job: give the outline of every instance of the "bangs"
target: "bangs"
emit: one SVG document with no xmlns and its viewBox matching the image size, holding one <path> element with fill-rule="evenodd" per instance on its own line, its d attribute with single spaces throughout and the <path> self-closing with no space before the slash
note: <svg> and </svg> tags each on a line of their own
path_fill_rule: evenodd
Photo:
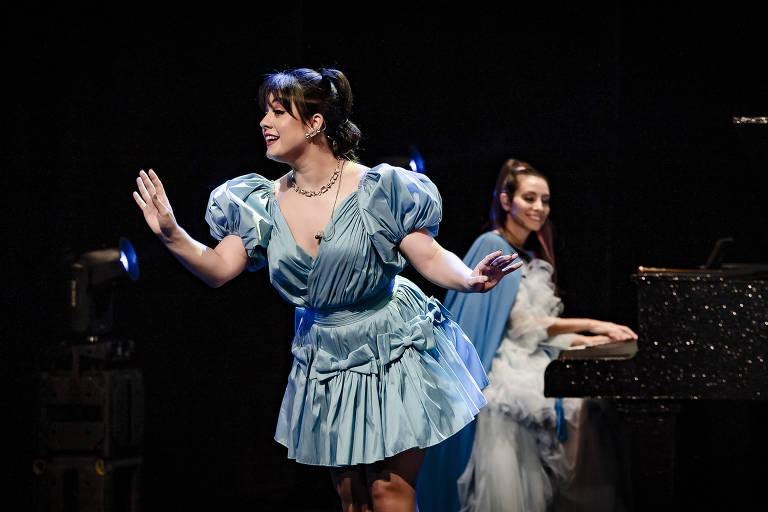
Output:
<svg viewBox="0 0 768 512">
<path fill-rule="evenodd" d="M 271 95 L 274 101 L 280 104 L 291 116 L 295 118 L 293 105 L 297 105 L 301 104 L 303 97 L 301 86 L 296 78 L 290 74 L 284 73 L 276 73 L 265 76 L 267 77 L 260 87 L 258 97 L 259 104 L 262 110 L 266 111 L 269 101 Z"/>
</svg>

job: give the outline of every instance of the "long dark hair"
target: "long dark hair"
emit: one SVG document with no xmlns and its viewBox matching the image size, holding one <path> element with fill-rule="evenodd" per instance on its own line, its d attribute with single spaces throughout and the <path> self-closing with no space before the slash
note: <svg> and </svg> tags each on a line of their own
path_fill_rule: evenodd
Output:
<svg viewBox="0 0 768 512">
<path fill-rule="evenodd" d="M 500 197 L 502 193 L 506 193 L 511 201 L 518 186 L 518 176 L 536 176 L 549 183 L 545 176 L 526 162 L 511 158 L 504 162 L 498 175 L 492 199 L 490 216 L 493 229 L 499 230 L 507 241 L 516 249 L 522 259 L 527 262 L 532 259 L 527 251 L 532 251 L 536 256 L 548 262 L 555 268 L 555 259 L 553 247 L 553 227 L 548 217 L 540 230 L 530 233 L 523 247 L 516 247 L 510 235 L 506 229 L 507 212 L 503 208 Z"/>
<path fill-rule="evenodd" d="M 358 127 L 349 119 L 352 109 L 352 94 L 349 82 L 341 71 L 334 69 L 320 69 L 298 68 L 266 75 L 265 80 L 260 87 L 258 98 L 261 109 L 266 110 L 270 95 L 295 119 L 293 105 L 301 121 L 308 124 L 311 117 L 317 113 L 323 115 L 325 122 L 325 135 L 328 140 L 330 149 L 336 157 L 353 161 L 357 161 L 356 151 L 362 135 Z"/>
</svg>

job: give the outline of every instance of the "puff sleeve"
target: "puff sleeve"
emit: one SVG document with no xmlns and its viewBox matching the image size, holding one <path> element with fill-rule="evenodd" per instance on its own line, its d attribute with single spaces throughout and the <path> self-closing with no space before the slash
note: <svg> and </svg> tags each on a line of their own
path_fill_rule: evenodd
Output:
<svg viewBox="0 0 768 512">
<path fill-rule="evenodd" d="M 442 201 L 437 188 L 425 175 L 383 164 L 368 171 L 360 184 L 359 201 L 364 227 L 369 235 L 377 252 L 381 257 L 385 264 L 405 268 L 406 260 L 396 247 L 406 235 L 416 230 L 425 229 L 433 236 L 437 235 L 439 223 L 442 217 Z"/>
<path fill-rule="evenodd" d="M 273 221 L 270 211 L 271 203 L 274 199 L 274 187 L 273 182 L 257 174 L 248 174 L 228 181 L 213 190 L 208 201 L 205 218 L 210 227 L 210 234 L 219 241 L 228 235 L 236 235 L 241 237 L 249 258 L 248 269 L 252 271 L 262 268 L 266 263 L 266 249 L 270 239 Z"/>
</svg>

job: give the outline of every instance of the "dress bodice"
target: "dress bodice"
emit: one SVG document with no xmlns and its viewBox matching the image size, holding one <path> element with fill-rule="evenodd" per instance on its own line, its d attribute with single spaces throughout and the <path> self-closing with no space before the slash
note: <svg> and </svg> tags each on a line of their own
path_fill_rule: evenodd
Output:
<svg viewBox="0 0 768 512">
<path fill-rule="evenodd" d="M 561 300 L 555 293 L 555 286 L 552 278 L 553 266 L 545 260 L 536 258 L 524 264 L 521 270 L 521 283 L 514 304 L 509 314 L 501 345 L 506 345 L 506 350 L 518 351 L 522 354 L 532 355 L 542 350 L 547 352 L 546 358 L 556 357 L 561 350 L 569 347 L 574 338 L 572 334 L 549 335 L 547 330 L 561 314 L 564 307 Z"/>
<path fill-rule="evenodd" d="M 441 198 L 434 184 L 423 175 L 382 164 L 367 171 L 361 178 L 357 189 L 338 204 L 324 233 L 333 235 L 322 241 L 316 257 L 312 257 L 296 243 L 281 210 L 275 194 L 275 182 L 256 174 L 245 175 L 226 182 L 212 192 L 206 215 L 213 236 L 219 240 L 230 234 L 240 235 L 249 257 L 249 270 L 268 266 L 271 282 L 285 300 L 296 306 L 322 309 L 348 306 L 371 299 L 391 285 L 394 276 L 404 268 L 406 261 L 396 247 L 403 237 L 412 231 L 424 228 L 436 236 L 441 215 Z"/>
</svg>

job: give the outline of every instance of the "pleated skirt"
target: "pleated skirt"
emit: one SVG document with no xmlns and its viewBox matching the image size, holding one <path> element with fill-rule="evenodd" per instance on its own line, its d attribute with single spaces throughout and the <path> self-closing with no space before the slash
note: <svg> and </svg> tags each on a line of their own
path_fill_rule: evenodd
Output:
<svg viewBox="0 0 768 512">
<path fill-rule="evenodd" d="M 324 310 L 296 308 L 296 331 L 292 346 L 293 360 L 274 438 L 288 448 L 288 457 L 306 465 L 343 466 L 372 463 L 412 448 L 425 448 L 439 443 L 460 430 L 472 420 L 486 401 L 481 391 L 489 382 L 471 342 L 439 301 L 426 295 L 412 282 L 398 275 L 389 289 L 364 303 L 350 307 Z"/>
</svg>

